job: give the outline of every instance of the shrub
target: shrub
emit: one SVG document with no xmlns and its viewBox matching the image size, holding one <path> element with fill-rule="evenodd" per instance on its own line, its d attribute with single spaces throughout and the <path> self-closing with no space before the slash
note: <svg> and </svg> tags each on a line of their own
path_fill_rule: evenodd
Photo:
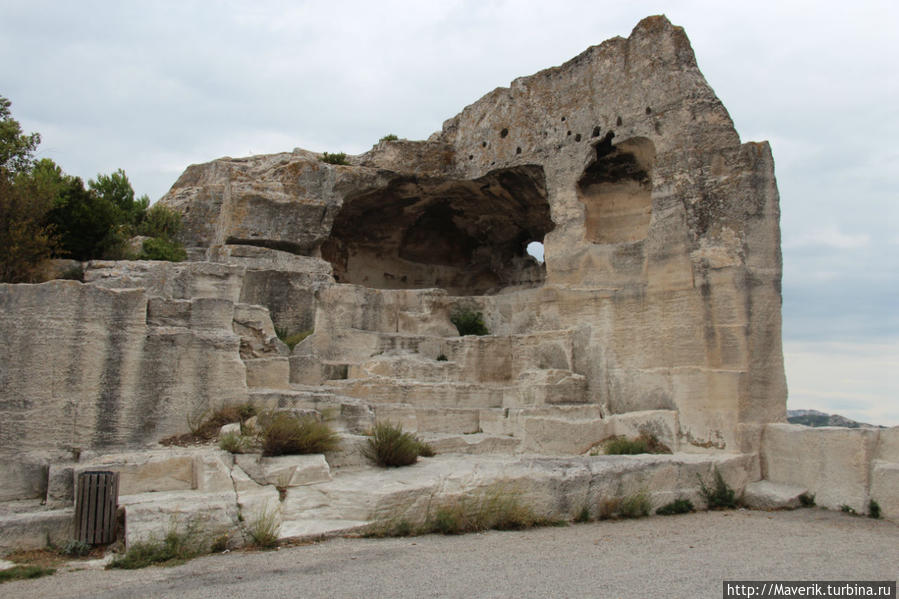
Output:
<svg viewBox="0 0 899 599">
<path fill-rule="evenodd" d="M 142 250 L 139 256 L 140 260 L 154 260 L 174 262 L 178 262 L 186 260 L 187 254 L 183 246 L 177 241 L 159 237 L 154 237 L 143 241 Z"/>
<path fill-rule="evenodd" d="M 133 544 L 127 552 L 110 562 L 107 568 L 136 569 L 155 564 L 163 564 L 176 565 L 198 556 L 206 552 L 206 543 L 192 525 L 186 532 L 179 532 L 173 527 L 167 534 L 161 543 L 152 541 L 142 542 Z"/>
<path fill-rule="evenodd" d="M 845 513 L 847 513 L 851 515 L 857 515 L 857 511 L 853 508 L 847 504 L 843 504 L 840 506 L 840 510 Z"/>
<path fill-rule="evenodd" d="M 639 518 L 648 516 L 651 509 L 651 503 L 649 495 L 645 489 L 641 489 L 640 491 L 622 498 L 620 502 L 618 512 L 621 517 L 626 518 Z"/>
<path fill-rule="evenodd" d="M 315 331 L 311 329 L 291 334 L 289 333 L 287 328 L 277 327 L 276 325 L 275 330 L 276 334 L 280 340 L 286 344 L 291 351 L 293 350 L 296 345 L 312 334 Z"/>
<path fill-rule="evenodd" d="M 691 501 L 687 499 L 680 498 L 660 507 L 656 510 L 656 514 L 661 515 L 672 515 L 693 512 L 694 510 L 694 506 Z"/>
<path fill-rule="evenodd" d="M 21 565 L 0 571 L 0 583 L 16 580 L 40 578 L 55 573 L 55 569 L 42 567 L 37 565 Z"/>
<path fill-rule="evenodd" d="M 458 308 L 450 315 L 450 320 L 456 327 L 460 336 L 471 335 L 477 335 L 481 336 L 490 334 L 483 320 L 483 314 L 480 312 L 476 312 L 468 308 Z"/>
<path fill-rule="evenodd" d="M 180 232 L 182 228 L 182 219 L 180 213 L 159 204 L 156 204 L 146 210 L 140 223 L 137 228 L 137 233 L 144 236 L 167 239 L 174 239 Z"/>
<path fill-rule="evenodd" d="M 868 517 L 875 519 L 880 519 L 881 515 L 881 509 L 878 502 L 873 499 L 870 499 L 868 505 Z"/>
<path fill-rule="evenodd" d="M 706 501 L 708 509 L 733 509 L 736 505 L 735 492 L 726 483 L 717 467 L 714 468 L 715 480 L 713 489 L 707 486 L 701 477 L 697 474 L 700 484 L 700 491 Z"/>
<path fill-rule="evenodd" d="M 388 422 L 376 423 L 370 434 L 367 445 L 363 451 L 363 455 L 383 467 L 398 467 L 414 464 L 419 456 L 428 457 L 434 455 L 432 448 L 415 436 L 403 431 L 402 427 Z"/>
<path fill-rule="evenodd" d="M 320 422 L 311 416 L 300 418 L 285 412 L 278 412 L 265 420 L 261 427 L 260 437 L 263 455 L 270 456 L 300 454 L 323 453 L 336 449 L 339 444 L 339 437 L 327 423 Z"/>
<path fill-rule="evenodd" d="M 340 165 L 349 165 L 346 154 L 342 152 L 336 153 L 331 153 L 325 152 L 322 154 L 321 161 L 329 164 Z"/>
<path fill-rule="evenodd" d="M 398 136 L 394 134 L 388 134 L 380 138 L 379 142 L 387 142 L 394 141 L 398 140 Z"/>
<path fill-rule="evenodd" d="M 812 507 L 816 505 L 815 498 L 815 494 L 810 494 L 806 492 L 801 494 L 798 498 L 802 507 Z"/>
<path fill-rule="evenodd" d="M 441 353 L 441 354 L 437 356 L 436 360 L 439 361 L 448 361 L 448 359 L 446 355 Z"/>
</svg>

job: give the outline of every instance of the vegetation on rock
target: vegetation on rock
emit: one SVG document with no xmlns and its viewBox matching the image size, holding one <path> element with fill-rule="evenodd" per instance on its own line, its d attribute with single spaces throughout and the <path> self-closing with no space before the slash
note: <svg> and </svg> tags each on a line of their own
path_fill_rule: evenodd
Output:
<svg viewBox="0 0 899 599">
<path fill-rule="evenodd" d="M 321 159 L 321 161 L 329 164 L 338 165 L 349 165 L 346 153 L 341 152 L 335 153 L 323 152 Z"/>
<path fill-rule="evenodd" d="M 293 350 L 296 345 L 312 334 L 315 331 L 311 329 L 294 333 L 289 333 L 287 328 L 275 326 L 275 332 L 279 339 L 286 344 L 291 351 Z"/>
<path fill-rule="evenodd" d="M 468 308 L 457 308 L 450 316 L 451 323 L 456 326 L 460 336 L 471 335 L 476 335 L 481 336 L 490 334 L 484 322 L 482 313 Z"/>
<path fill-rule="evenodd" d="M 402 427 L 388 422 L 376 423 L 370 434 L 367 445 L 363 452 L 366 457 L 383 467 L 398 467 L 414 464 L 420 456 L 429 457 L 434 455 L 433 449 L 427 444 L 414 435 L 403 431 Z"/>
<path fill-rule="evenodd" d="M 598 447 L 593 449 L 590 454 L 594 456 L 603 453 L 607 455 L 631 455 L 651 453 L 652 454 L 669 454 L 673 452 L 664 444 L 660 442 L 656 436 L 648 433 L 641 433 L 637 438 L 629 438 L 621 436 L 611 438 L 601 443 Z"/>
<path fill-rule="evenodd" d="M 714 482 L 712 487 L 707 486 L 704 480 L 697 474 L 700 484 L 700 491 L 707 504 L 707 509 L 731 509 L 736 507 L 735 491 L 727 485 L 717 467 L 714 470 Z"/>
<path fill-rule="evenodd" d="M 339 445 L 339 436 L 327 423 L 318 421 L 313 416 L 308 416 L 299 418 L 289 412 L 277 412 L 261 422 L 259 437 L 263 455 L 272 456 L 300 454 L 323 453 L 336 449 Z"/>
<path fill-rule="evenodd" d="M 679 498 L 660 507 L 656 510 L 656 514 L 661 515 L 672 515 L 693 512 L 694 510 L 694 504 L 688 499 Z"/>
<path fill-rule="evenodd" d="M 106 568 L 111 569 L 137 569 L 156 564 L 177 565 L 194 558 L 207 552 L 209 543 L 198 532 L 195 527 L 190 527 L 184 532 L 179 532 L 173 527 L 161 542 L 151 540 L 132 544 L 126 553 L 114 559 Z"/>
<path fill-rule="evenodd" d="M 40 578 L 55 573 L 55 569 L 34 565 L 20 565 L 0 571 L 0 583 L 16 580 Z"/>
</svg>

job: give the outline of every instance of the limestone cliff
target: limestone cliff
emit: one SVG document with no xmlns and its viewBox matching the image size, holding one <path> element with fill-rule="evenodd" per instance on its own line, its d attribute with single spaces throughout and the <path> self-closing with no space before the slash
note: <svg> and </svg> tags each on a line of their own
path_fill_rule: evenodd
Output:
<svg viewBox="0 0 899 599">
<path fill-rule="evenodd" d="M 253 244 L 323 259 L 331 264 L 335 281 L 381 290 L 443 288 L 454 298 L 468 298 L 486 313 L 492 333 L 522 335 L 561 330 L 571 331 L 570 369 L 586 378 L 586 402 L 601 405 L 608 414 L 657 409 L 677 410 L 682 440 L 695 447 L 751 448 L 760 423 L 784 420 L 786 393 L 781 351 L 779 201 L 768 143 L 741 143 L 728 114 L 700 72 L 685 32 L 659 15 L 642 20 L 628 37 L 608 40 L 561 65 L 497 88 L 447 121 L 427 142 L 383 141 L 345 166 L 327 164 L 305 151 L 237 159 L 226 158 L 190 167 L 162 201 L 184 213 L 186 244 L 207 249 L 228 244 Z M 338 294 L 363 303 L 353 309 L 371 312 L 371 296 L 337 286 L 315 304 L 323 327 Z M 317 356 L 339 361 L 349 350 L 325 333 L 310 342 Z M 545 264 L 537 264 L 524 249 L 531 240 L 545 243 Z"/>
</svg>

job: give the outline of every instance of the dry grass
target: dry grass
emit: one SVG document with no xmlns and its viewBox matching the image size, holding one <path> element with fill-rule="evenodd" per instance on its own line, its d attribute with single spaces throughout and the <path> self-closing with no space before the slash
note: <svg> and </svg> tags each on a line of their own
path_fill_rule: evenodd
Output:
<svg viewBox="0 0 899 599">
<path fill-rule="evenodd" d="M 222 406 L 212 411 L 206 412 L 195 418 L 189 419 L 188 423 L 189 433 L 173 436 L 162 440 L 160 444 L 171 446 L 182 446 L 208 442 L 216 438 L 222 426 L 237 422 L 243 423 L 256 414 L 257 410 L 254 406 L 248 403 Z"/>
<path fill-rule="evenodd" d="M 276 412 L 261 425 L 260 438 L 263 456 L 271 456 L 300 454 L 323 453 L 334 450 L 339 446 L 340 436 L 333 431 L 327 423 L 320 422 L 311 416 L 299 418 L 289 413 L 283 412 Z"/>
</svg>

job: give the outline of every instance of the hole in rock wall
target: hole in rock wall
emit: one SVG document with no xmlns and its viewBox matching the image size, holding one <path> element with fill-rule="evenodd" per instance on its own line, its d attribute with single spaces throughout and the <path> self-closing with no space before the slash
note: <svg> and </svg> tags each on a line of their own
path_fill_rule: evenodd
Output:
<svg viewBox="0 0 899 599">
<path fill-rule="evenodd" d="M 652 171 L 655 159 L 655 147 L 649 139 L 637 137 L 612 145 L 613 133 L 609 132 L 595 146 L 595 157 L 586 168 L 577 185 L 578 196 L 585 208 L 585 227 L 587 240 L 599 244 L 636 242 L 644 239 L 647 235 L 651 217 Z"/>
<path fill-rule="evenodd" d="M 544 170 L 539 166 L 526 165 L 493 171 L 478 179 L 464 180 L 429 177 L 397 177 L 385 187 L 348 195 L 333 224 L 331 235 L 321 247 L 322 257 L 331 262 L 336 281 L 384 289 L 444 288 L 453 295 L 477 295 L 494 293 L 511 286 L 533 286 L 542 284 L 545 277 L 545 266 L 528 253 L 528 243 L 541 240 L 553 227 L 546 191 Z"/>
<path fill-rule="evenodd" d="M 526 248 L 527 253 L 539 262 L 542 263 L 544 262 L 544 246 L 542 242 L 537 241 L 529 242 Z"/>
</svg>

